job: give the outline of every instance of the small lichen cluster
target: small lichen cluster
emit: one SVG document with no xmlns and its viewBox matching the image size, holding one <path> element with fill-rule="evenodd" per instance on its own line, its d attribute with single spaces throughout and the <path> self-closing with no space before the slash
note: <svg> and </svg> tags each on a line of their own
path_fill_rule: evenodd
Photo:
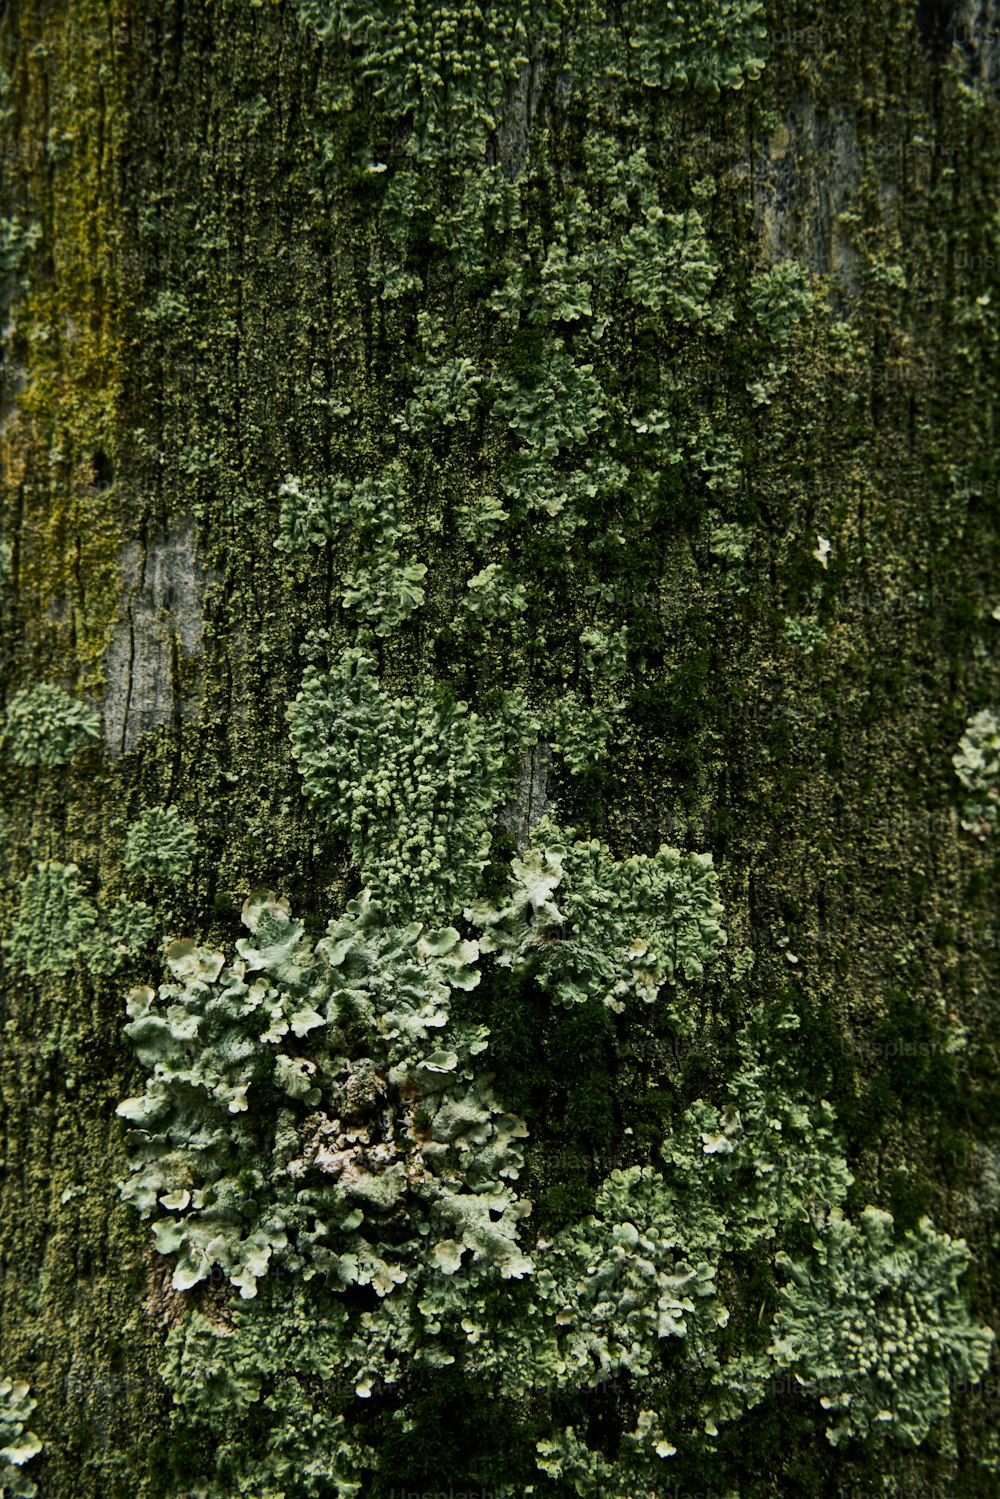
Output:
<svg viewBox="0 0 1000 1499">
<path fill-rule="evenodd" d="M 824 1224 L 811 1258 L 776 1257 L 791 1277 L 781 1291 L 771 1353 L 781 1367 L 789 1369 L 832 1416 L 826 1435 L 834 1445 L 851 1436 L 867 1436 L 879 1428 L 906 1444 L 918 1445 L 951 1410 L 951 1388 L 977 1381 L 989 1362 L 993 1333 L 971 1322 L 957 1283 L 971 1260 L 966 1243 L 936 1232 L 927 1217 L 899 1240 L 894 1233 L 892 1215 L 869 1206 L 854 1225 L 835 1209 Z"/>
<path fill-rule="evenodd" d="M 356 0 L 298 0 L 299 17 L 325 39 L 339 38 L 357 48 L 359 77 L 371 80 L 386 112 L 407 124 L 406 151 L 413 159 L 430 162 L 454 155 L 479 152 L 489 135 L 506 89 L 524 65 L 525 7 L 516 0 L 501 0 L 488 8 L 474 9 L 465 5 L 409 3 L 401 6 L 359 4 Z M 379 170 L 379 163 L 363 162 L 363 170 Z"/>
<path fill-rule="evenodd" d="M 41 238 L 41 227 L 36 223 L 26 226 L 16 217 L 5 217 L 0 217 L 0 273 L 5 275 L 18 269 L 26 254 L 37 246 Z"/>
<path fill-rule="evenodd" d="M 983 839 L 996 827 L 1000 810 L 1000 718 L 990 710 L 983 710 L 969 719 L 958 749 L 952 762 L 961 783 L 970 794 L 964 806 L 963 828 Z"/>
<path fill-rule="evenodd" d="M 0 1379 L 0 1463 L 0 1494 L 16 1499 L 35 1499 L 38 1487 L 20 1471 L 24 1464 L 42 1450 L 43 1444 L 27 1426 L 38 1403 L 29 1396 L 29 1384 L 4 1377 Z"/>
<path fill-rule="evenodd" d="M 536 985 L 557 1004 L 569 1007 L 596 998 L 618 1013 L 637 999 L 649 1005 L 660 1001 L 680 1033 L 691 1030 L 693 1017 L 685 1012 L 684 992 L 674 988 L 678 981 L 699 979 L 726 942 L 711 855 L 685 854 L 664 845 L 654 857 L 636 855 L 619 863 L 596 841 L 567 843 L 548 819 L 534 829 L 530 851 L 512 861 L 507 898 L 500 907 L 479 901 L 465 913 L 481 931 L 480 948 L 506 969 L 530 969 Z"/>
<path fill-rule="evenodd" d="M 47 861 L 39 863 L 21 882 L 18 909 L 10 934 L 4 944 L 12 962 L 34 977 L 45 974 L 66 975 L 82 962 L 92 974 L 111 974 L 150 945 L 156 933 L 157 919 L 153 910 L 143 902 L 120 897 L 103 918 L 84 890 L 77 865 Z"/>
<path fill-rule="evenodd" d="M 405 517 L 410 504 L 404 473 L 398 465 L 379 477 L 366 477 L 353 486 L 343 479 L 328 481 L 318 489 L 302 490 L 299 479 L 290 476 L 281 487 L 282 508 L 276 548 L 292 553 L 313 545 L 340 539 L 357 561 L 341 575 L 343 607 L 357 610 L 364 627 L 383 637 L 403 625 L 423 602 L 426 565 L 411 556 L 417 532 Z"/>
<path fill-rule="evenodd" d="M 684 1447 L 709 1452 L 722 1426 L 741 1417 L 765 1398 L 777 1371 L 774 1360 L 731 1335 L 732 1306 L 724 1301 L 720 1285 L 735 1286 L 733 1270 L 761 1245 L 780 1238 L 798 1223 L 820 1230 L 826 1214 L 843 1202 L 852 1181 L 836 1137 L 831 1107 L 797 1092 L 792 1068 L 766 1036 L 796 1029 L 796 1016 L 754 1014 L 735 1040 L 739 1061 L 723 1102 L 696 1101 L 663 1140 L 660 1165 L 615 1170 L 598 1192 L 596 1215 L 559 1235 L 540 1262 L 538 1293 L 552 1314 L 549 1338 L 559 1356 L 534 1354 L 556 1384 L 597 1385 L 624 1373 L 635 1383 L 640 1423 L 613 1463 L 578 1430 L 567 1426 L 539 1443 L 540 1466 L 551 1475 L 567 1479 L 579 1495 L 655 1495 L 662 1490 L 662 1460 Z M 669 1406 L 672 1397 L 659 1355 L 663 1338 L 683 1338 L 683 1364 L 702 1393 L 680 1423 L 665 1431 L 657 1410 Z"/>
<path fill-rule="evenodd" d="M 678 4 L 652 15 L 641 0 L 628 0 L 622 7 L 622 22 L 636 56 L 642 82 L 649 87 L 688 85 L 715 98 L 722 88 L 739 89 L 746 78 L 757 78 L 764 64 L 759 52 L 766 37 L 765 8 L 760 0 L 724 0 L 710 5 Z"/>
<path fill-rule="evenodd" d="M 797 262 L 789 260 L 757 274 L 753 280 L 751 291 L 751 305 L 754 315 L 765 334 L 777 344 L 787 343 L 793 329 L 809 312 L 813 305 L 813 296 L 807 274 Z"/>
<path fill-rule="evenodd" d="M 606 758 L 608 741 L 614 730 L 618 728 L 618 740 L 621 744 L 628 739 L 628 731 L 619 721 L 624 704 L 616 699 L 608 703 L 606 713 L 582 701 L 577 693 L 570 691 L 563 695 L 549 712 L 543 716 L 551 741 L 551 746 L 563 759 L 571 772 L 576 773 L 601 764 Z"/>
<path fill-rule="evenodd" d="M 24 767 L 37 766 L 52 768 L 68 762 L 77 751 L 100 737 L 100 719 L 82 702 L 71 697 L 60 688 L 49 684 L 38 684 L 13 694 L 6 708 L 2 740 L 5 753 L 16 765 Z"/>
<path fill-rule="evenodd" d="M 328 827 L 348 840 L 363 881 L 394 910 L 418 909 L 427 917 L 453 914 L 472 898 L 490 853 L 490 825 L 508 780 L 501 729 L 424 682 L 410 697 L 390 698 L 374 674 L 375 660 L 358 647 L 344 653 L 335 671 L 326 674 L 314 666 L 307 668 L 301 691 L 288 710 L 293 753 L 303 778 L 305 793 Z"/>
<path fill-rule="evenodd" d="M 175 888 L 187 878 L 192 868 L 197 842 L 197 832 L 194 825 L 182 818 L 177 808 L 153 806 L 144 810 L 128 830 L 123 864 L 129 873 L 152 884 Z"/>
<path fill-rule="evenodd" d="M 358 1401 L 351 1382 L 351 1341 L 347 1308 L 328 1300 L 319 1306 L 312 1288 L 298 1281 L 262 1288 L 259 1300 L 235 1303 L 224 1324 L 195 1310 L 169 1334 L 161 1375 L 173 1394 L 175 1418 L 200 1434 L 211 1433 L 213 1452 L 209 1469 L 195 1491 L 201 1499 L 332 1499 L 355 1499 L 362 1487 L 355 1475 L 378 1467 L 378 1453 L 342 1412 L 348 1399 Z M 267 1411 L 268 1434 L 266 1452 L 252 1452 L 246 1425 Z"/>
</svg>

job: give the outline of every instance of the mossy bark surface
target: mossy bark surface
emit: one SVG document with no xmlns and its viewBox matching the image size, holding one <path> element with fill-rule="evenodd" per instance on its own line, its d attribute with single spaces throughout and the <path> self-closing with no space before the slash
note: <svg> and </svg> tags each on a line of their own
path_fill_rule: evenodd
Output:
<svg viewBox="0 0 1000 1499">
<path fill-rule="evenodd" d="M 193 873 L 158 911 L 162 934 L 231 950 L 247 893 L 270 887 L 320 926 L 358 893 L 360 872 L 305 798 L 286 723 L 310 650 L 338 655 L 359 627 L 340 586 L 364 538 L 281 551 L 282 484 L 407 471 L 405 522 L 426 576 L 421 607 L 371 642 L 385 690 L 402 695 L 430 676 L 487 715 L 503 691 L 538 686 L 543 707 L 568 688 L 605 713 L 584 663 L 583 630 L 628 628 L 628 654 L 606 751 L 578 773 L 545 742 L 525 753 L 521 783 L 494 821 L 495 877 L 546 807 L 620 859 L 667 844 L 714 854 L 730 945 L 757 954 L 740 1003 L 791 1004 L 806 1035 L 810 1091 L 834 1105 L 855 1179 L 850 1205 L 889 1209 L 903 1232 L 926 1214 L 973 1251 L 966 1289 L 975 1320 L 995 1323 L 1000 1162 L 997 1134 L 997 839 L 967 831 L 952 758 L 969 717 L 1000 700 L 1000 463 L 993 417 L 1000 345 L 1000 113 L 997 30 L 962 8 L 855 3 L 768 8 L 761 74 L 723 92 L 635 85 L 632 120 L 609 119 L 567 68 L 621 18 L 593 3 L 528 13 L 527 63 L 503 89 L 480 159 L 525 188 L 527 224 L 495 239 L 543 261 L 594 168 L 581 147 L 588 132 L 649 146 L 652 189 L 667 212 L 698 213 L 732 319 L 650 323 L 616 285 L 604 338 L 583 345 L 584 312 L 510 330 L 490 267 L 460 271 L 418 209 L 395 239 L 385 193 L 407 171 L 457 219 L 467 161 L 407 157 L 411 128 L 353 43 L 290 0 L 18 1 L 0 15 L 2 216 L 34 234 L 4 260 L 0 460 L 8 569 L 2 585 L 2 692 L 55 682 L 102 712 L 104 738 L 58 768 L 0 765 L 5 856 L 0 915 L 10 934 L 23 880 L 41 860 L 74 863 L 98 903 L 135 891 L 123 863 L 127 830 L 145 808 L 169 804 L 198 829 Z M 3 1169 L 0 1179 L 0 1372 L 29 1382 L 44 1452 L 27 1467 L 47 1499 L 157 1499 L 182 1492 L 201 1455 L 178 1434 L 158 1369 L 168 1328 L 227 1295 L 211 1283 L 182 1294 L 117 1186 L 129 1174 L 116 1106 L 142 1082 L 123 1028 L 127 989 L 163 978 L 155 951 L 104 977 L 84 968 L 32 978 L 5 954 L 0 1015 Z M 640 1164 L 678 1110 L 725 1077 L 726 1051 L 671 1052 L 661 1035 L 546 1009 L 531 1040 L 499 1024 L 495 1092 L 531 1117 L 530 1188 L 543 1229 L 582 1217 L 611 1167 Z M 670 377 L 678 452 L 642 514 L 596 496 L 580 533 L 551 542 L 541 510 L 489 543 L 464 539 L 456 515 L 513 474 L 522 436 L 484 404 L 455 420 L 419 416 L 429 316 L 497 388 L 544 365 L 543 334 L 598 370 L 607 411 L 574 451 L 641 466 L 639 424 Z M 687 1492 L 728 1483 L 744 1496 L 874 1494 L 985 1496 L 995 1492 L 996 1375 L 957 1395 L 946 1429 L 920 1448 L 827 1447 L 823 1412 L 783 1389 L 725 1436 L 721 1468 L 684 1470 Z M 410 1392 L 424 1429 L 385 1439 L 386 1465 L 367 1491 L 489 1488 L 479 1446 L 504 1447 L 484 1396 L 448 1376 Z M 813 309 L 771 342 L 751 319 L 753 279 L 790 260 L 802 268 Z M 469 578 L 493 560 L 527 600 L 456 628 Z M 592 1441 L 622 1429 L 614 1381 L 586 1407 Z M 536 1491 L 530 1412 L 511 1445 Z M 765 1268 L 749 1266 L 746 1295 L 774 1296 Z"/>
</svg>

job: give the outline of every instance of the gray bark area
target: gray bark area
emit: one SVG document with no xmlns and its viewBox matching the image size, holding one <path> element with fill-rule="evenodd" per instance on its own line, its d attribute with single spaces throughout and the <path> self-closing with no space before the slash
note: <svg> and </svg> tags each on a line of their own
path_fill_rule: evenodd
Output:
<svg viewBox="0 0 1000 1499">
<path fill-rule="evenodd" d="M 134 750 L 141 735 L 197 716 L 201 708 L 197 679 L 182 686 L 181 665 L 202 653 L 205 589 L 219 577 L 206 569 L 199 555 L 193 523 L 180 523 L 164 535 L 152 537 L 148 544 L 131 540 L 122 548 L 118 565 L 124 583 L 116 623 L 104 657 L 103 727 L 109 752 L 113 757 Z"/>
</svg>

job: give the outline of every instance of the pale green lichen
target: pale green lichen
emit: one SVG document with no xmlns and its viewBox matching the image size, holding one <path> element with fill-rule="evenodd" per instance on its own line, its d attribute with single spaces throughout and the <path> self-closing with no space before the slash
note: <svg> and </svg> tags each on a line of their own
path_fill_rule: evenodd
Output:
<svg viewBox="0 0 1000 1499">
<path fill-rule="evenodd" d="M 951 1388 L 976 1382 L 988 1366 L 994 1333 L 972 1323 L 957 1284 L 971 1258 L 965 1242 L 937 1232 L 927 1217 L 899 1240 L 890 1214 L 869 1206 L 855 1226 L 835 1210 L 821 1226 L 811 1259 L 794 1259 L 782 1252 L 776 1259 L 791 1278 L 781 1290 L 771 1353 L 781 1367 L 792 1370 L 832 1417 L 826 1434 L 833 1445 L 851 1436 L 867 1436 L 878 1432 L 917 1446 L 951 1411 Z"/>
<path fill-rule="evenodd" d="M 177 888 L 187 877 L 192 869 L 197 842 L 197 832 L 194 825 L 182 818 L 177 808 L 151 807 L 144 810 L 128 830 L 124 858 L 125 868 L 130 874 L 154 884 Z"/>
<path fill-rule="evenodd" d="M 0 217 L 0 273 L 5 274 L 17 270 L 26 254 L 37 246 L 41 238 L 41 228 L 38 224 L 24 225 L 16 218 Z"/>
<path fill-rule="evenodd" d="M 348 840 L 364 882 L 394 910 L 412 909 L 446 916 L 459 910 L 473 895 L 490 853 L 490 825 L 506 790 L 505 757 L 502 731 L 458 702 L 449 701 L 427 683 L 421 683 L 411 697 L 389 698 L 374 673 L 375 661 L 359 648 L 348 650 L 331 674 L 309 666 L 300 692 L 288 711 L 293 752 L 303 778 L 305 793 L 328 827 Z"/>
<path fill-rule="evenodd" d="M 702 217 L 696 209 L 681 213 L 667 213 L 655 202 L 645 209 L 641 220 L 630 229 L 623 243 L 622 257 L 627 270 L 626 294 L 639 306 L 654 314 L 677 320 L 697 322 L 712 316 L 710 295 L 718 270 L 705 231 Z"/>
<path fill-rule="evenodd" d="M 564 694 L 546 717 L 549 724 L 552 748 L 563 757 L 569 770 L 575 774 L 601 764 L 606 757 L 608 742 L 614 729 L 618 729 L 618 743 L 628 742 L 628 732 L 621 723 L 621 710 L 624 705 L 618 702 L 606 713 L 595 707 L 584 703 L 574 691 Z"/>
<path fill-rule="evenodd" d="M 44 973 L 67 974 L 76 965 L 83 947 L 92 937 L 97 927 L 98 913 L 83 891 L 77 865 L 47 861 L 39 864 L 21 883 L 18 911 L 9 938 L 4 942 L 12 961 L 34 977 Z"/>
<path fill-rule="evenodd" d="M 555 1315 L 536 1324 L 530 1366 L 558 1384 L 599 1383 L 623 1371 L 639 1384 L 647 1418 L 645 1443 L 638 1428 L 612 1463 L 571 1427 L 558 1430 L 537 1444 L 542 1471 L 568 1480 L 578 1495 L 656 1495 L 661 1460 L 695 1440 L 710 1449 L 721 1427 L 761 1402 L 784 1371 L 792 1371 L 802 1389 L 843 1418 L 828 1433 L 832 1443 L 855 1432 L 917 1443 L 950 1408 L 950 1390 L 979 1377 L 988 1363 L 992 1332 L 973 1324 L 956 1285 L 969 1253 L 923 1220 L 917 1233 L 896 1237 L 891 1216 L 868 1207 L 857 1228 L 843 1217 L 841 1205 L 853 1180 L 836 1139 L 830 1105 L 796 1095 L 791 1069 L 763 1038 L 774 1023 L 758 1014 L 737 1041 L 741 1062 L 723 1106 L 695 1103 L 664 1142 L 662 1169 L 634 1167 L 614 1172 L 599 1192 L 595 1217 L 558 1235 L 546 1253 L 536 1254 L 536 1292 Z M 815 1259 L 804 1265 L 779 1250 L 773 1262 L 793 1277 L 780 1291 L 767 1352 L 753 1352 L 722 1333 L 732 1318 L 718 1293 L 719 1277 L 763 1241 L 779 1238 L 798 1221 L 813 1234 Z M 699 1425 L 665 1430 L 656 1417 L 657 1400 L 671 1397 L 654 1349 L 667 1337 L 683 1338 L 684 1364 L 708 1378 L 708 1390 L 690 1415 Z M 778 1018 L 777 1031 L 796 1029 L 797 1019 L 790 1012 Z"/>
<path fill-rule="evenodd" d="M 470 421 L 479 403 L 479 389 L 484 376 L 467 356 L 458 356 L 431 363 L 422 370 L 411 397 L 402 413 L 393 419 L 402 430 L 416 434 L 456 426 Z"/>
<path fill-rule="evenodd" d="M 636 855 L 619 863 L 596 841 L 568 843 L 550 821 L 544 820 L 534 829 L 530 851 L 512 861 L 507 897 L 500 906 L 480 901 L 465 912 L 481 931 L 480 946 L 508 969 L 529 968 L 538 986 L 560 1005 L 571 1006 L 596 997 L 613 1010 L 622 1011 L 629 1000 L 665 1004 L 672 1020 L 685 1030 L 693 1023 L 682 990 L 672 988 L 681 981 L 698 979 L 726 942 L 711 855 L 685 854 L 664 845 L 654 857 Z"/>
<path fill-rule="evenodd" d="M 398 1283 L 462 1271 L 461 1284 L 474 1286 L 488 1272 L 517 1277 L 530 1267 L 516 1245 L 516 1226 L 525 1209 L 507 1183 L 518 1175 L 523 1124 L 497 1107 L 474 1059 L 487 1049 L 485 1028 L 449 1022 L 450 995 L 478 985 L 478 947 L 451 928 L 393 927 L 366 895 L 313 946 L 282 903 L 261 895 L 246 902 L 244 919 L 255 935 L 236 944 L 240 957 L 231 963 L 189 941 L 172 943 L 166 955 L 176 983 L 131 991 L 126 1032 L 151 1075 L 144 1093 L 117 1108 L 132 1125 L 127 1143 L 134 1174 L 122 1191 L 154 1225 L 157 1248 L 178 1255 L 173 1284 L 183 1290 L 200 1282 L 217 1263 L 247 1299 L 273 1260 L 337 1287 L 369 1284 L 383 1297 Z M 271 1114 L 272 1137 L 264 1149 L 265 1170 L 247 1165 L 260 1149 L 261 1116 L 253 1100 L 276 1095 L 282 1102 Z M 413 1238 L 418 1219 L 427 1238 Z M 369 1373 L 386 1376 L 376 1360 Z"/>
<path fill-rule="evenodd" d="M 754 278 L 751 290 L 751 309 L 764 334 L 779 345 L 787 343 L 793 329 L 812 309 L 813 297 L 807 272 L 796 261 L 787 261 L 759 273 Z"/>
<path fill-rule="evenodd" d="M 100 737 L 100 718 L 82 702 L 71 697 L 58 687 L 48 684 L 37 684 L 14 694 L 6 708 L 3 732 L 3 746 L 8 757 L 18 766 L 40 766 L 51 768 L 68 762 L 77 751 Z"/>
<path fill-rule="evenodd" d="M 584 665 L 594 678 L 614 682 L 622 678 L 628 667 L 627 626 L 616 630 L 596 625 L 582 631 L 580 637 Z"/>
<path fill-rule="evenodd" d="M 82 956 L 90 972 L 96 974 L 109 974 L 115 972 L 129 960 L 152 946 L 157 935 L 158 927 L 157 913 L 143 901 L 133 901 L 121 895 L 103 918 L 99 929 L 82 943 Z"/>
<path fill-rule="evenodd" d="M 274 546 L 291 553 L 313 544 L 341 539 L 358 561 L 341 574 L 343 607 L 356 608 L 365 626 L 381 637 L 403 625 L 424 602 L 425 563 L 414 561 L 411 552 L 417 534 L 406 515 L 410 502 L 405 474 L 398 465 L 378 477 L 366 477 L 354 486 L 343 480 L 331 480 L 315 489 L 303 490 L 298 479 L 290 476 L 281 488 L 282 505 L 279 534 Z"/>
<path fill-rule="evenodd" d="M 527 609 L 527 597 L 524 585 L 515 581 L 501 564 L 492 563 L 467 581 L 467 592 L 452 627 L 460 636 L 476 626 L 486 626 L 499 623 L 510 623 Z"/>
<path fill-rule="evenodd" d="M 277 491 L 281 502 L 278 536 L 274 544 L 277 549 L 289 552 L 301 551 L 313 545 L 323 545 L 335 537 L 344 519 L 343 503 L 352 493 L 352 486 L 345 480 L 333 480 L 318 486 L 303 487 L 302 482 L 297 476 L 288 475 Z"/>
<path fill-rule="evenodd" d="M 24 1464 L 42 1450 L 43 1444 L 27 1426 L 38 1403 L 29 1395 L 29 1384 L 4 1377 L 0 1381 L 0 1494 L 16 1499 L 35 1499 L 38 1487 L 20 1471 Z"/>
<path fill-rule="evenodd" d="M 479 154 L 488 139 L 507 88 L 525 64 L 525 7 L 516 0 L 501 0 L 487 8 L 474 11 L 463 5 L 437 4 L 429 17 L 416 5 L 359 4 L 356 0 L 298 0 L 298 14 L 324 38 L 339 38 L 359 49 L 359 78 L 372 81 L 383 111 L 408 125 L 404 150 L 417 161 L 438 161 L 444 158 Z M 539 4 L 535 14 L 544 19 L 547 9 Z M 377 170 L 382 163 L 365 162 L 364 167 Z"/>
<path fill-rule="evenodd" d="M 353 1499 L 361 1493 L 360 1472 L 378 1467 L 378 1453 L 342 1414 L 345 1362 L 351 1348 L 347 1309 L 328 1302 L 318 1307 L 309 1287 L 298 1284 L 278 1286 L 273 1305 L 265 1301 L 235 1304 L 227 1326 L 211 1321 L 196 1310 L 170 1332 L 161 1374 L 174 1396 L 174 1419 L 196 1430 L 212 1433 L 212 1465 L 223 1477 L 208 1476 L 195 1490 L 200 1499 Z M 251 1454 L 246 1423 L 265 1418 L 269 1427 L 266 1452 Z"/>
<path fill-rule="evenodd" d="M 506 424 L 541 459 L 548 462 L 563 449 L 582 443 L 595 432 L 607 413 L 604 394 L 591 364 L 579 364 L 570 357 L 561 338 L 550 339 L 535 379 L 529 384 L 510 376 L 502 382 L 501 391 L 492 408 L 493 416 Z"/>
<path fill-rule="evenodd" d="M 689 86 L 716 98 L 722 88 L 739 89 L 746 78 L 756 79 L 765 63 L 759 53 L 766 38 L 765 7 L 760 0 L 719 0 L 710 5 L 678 4 L 653 13 L 639 0 L 629 0 L 622 6 L 622 22 L 634 54 L 638 76 L 646 87 Z"/>
<path fill-rule="evenodd" d="M 149 906 L 121 896 L 104 919 L 84 891 L 77 865 L 43 861 L 21 882 L 18 909 L 11 932 L 4 944 L 13 962 L 31 976 L 46 974 L 64 975 L 82 964 L 93 974 L 110 974 L 151 944 L 156 932 L 156 916 Z"/>
<path fill-rule="evenodd" d="M 970 795 L 964 806 L 963 828 L 984 839 L 996 825 L 1000 814 L 1000 718 L 990 710 L 983 710 L 968 720 L 958 751 L 951 759 L 959 779 Z"/>
<path fill-rule="evenodd" d="M 784 637 L 787 642 L 796 646 L 806 655 L 810 655 L 827 640 L 826 631 L 816 615 L 784 616 Z"/>
</svg>

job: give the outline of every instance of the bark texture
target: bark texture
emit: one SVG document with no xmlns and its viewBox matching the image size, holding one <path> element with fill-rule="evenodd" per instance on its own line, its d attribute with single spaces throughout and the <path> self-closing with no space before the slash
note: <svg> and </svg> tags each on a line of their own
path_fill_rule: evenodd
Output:
<svg viewBox="0 0 1000 1499">
<path fill-rule="evenodd" d="M 521 849 L 545 809 L 623 857 L 667 844 L 714 853 L 730 945 L 758 955 L 741 1003 L 789 1001 L 806 1028 L 814 1091 L 834 1103 L 856 1181 L 852 1203 L 889 1209 L 902 1233 L 926 1214 L 973 1250 L 966 1288 L 975 1321 L 995 1321 L 998 1218 L 996 840 L 966 831 L 952 758 L 968 718 L 998 702 L 1000 458 L 994 424 L 1000 308 L 1000 114 L 996 7 L 857 3 L 769 8 L 762 75 L 716 98 L 678 87 L 638 89 L 636 110 L 669 142 L 651 168 L 665 207 L 697 205 L 736 316 L 717 336 L 614 325 L 580 357 L 599 361 L 612 418 L 633 433 L 666 369 L 684 391 L 684 461 L 665 478 L 650 521 L 623 524 L 622 561 L 573 537 L 546 550 L 538 517 L 472 564 L 448 505 L 496 488 L 516 436 L 494 415 L 443 428 L 400 426 L 427 351 L 418 317 L 429 313 L 487 368 L 518 373 L 538 352 L 501 332 L 489 267 L 459 275 L 425 223 L 394 243 L 383 196 L 406 169 L 406 130 L 358 59 L 365 51 L 289 0 L 17 0 L 0 14 L 4 251 L 0 467 L 3 489 L 3 693 L 56 682 L 103 713 L 103 737 L 57 769 L 0 764 L 5 852 L 0 914 L 12 930 L 22 882 L 40 860 L 76 864 L 92 900 L 135 894 L 123 865 L 126 832 L 146 806 L 175 806 L 199 833 L 194 873 L 156 912 L 161 933 L 231 949 L 247 892 L 268 886 L 323 922 L 358 891 L 346 844 L 321 832 L 292 757 L 285 712 L 301 687 L 307 631 L 326 631 L 333 656 L 351 641 L 356 617 L 337 600 L 343 548 L 275 550 L 285 477 L 380 473 L 395 456 L 413 479 L 412 524 L 428 570 L 424 609 L 375 644 L 386 688 L 403 693 L 428 669 L 480 709 L 514 685 L 582 686 L 582 630 L 628 626 L 629 655 L 606 757 L 578 775 L 544 742 L 524 754 L 521 783 L 495 820 L 495 857 Z M 196 1443 L 177 1434 L 158 1367 L 166 1332 L 194 1301 L 211 1311 L 217 1286 L 181 1294 L 117 1189 L 127 1169 L 116 1105 L 142 1082 L 123 1030 L 125 991 L 162 975 L 154 952 L 105 977 L 84 968 L 32 977 L 5 955 L 0 1038 L 3 1168 L 0 1178 L 0 1372 L 29 1382 L 44 1452 L 27 1467 L 46 1499 L 153 1499 L 195 1491 Z M 725 1055 L 676 1059 L 652 1030 L 616 1042 L 542 1029 L 548 1079 L 533 1084 L 531 1194 L 554 1224 L 588 1210 L 602 1162 L 639 1163 L 664 1121 L 725 1072 Z M 995 1494 L 996 1375 L 957 1396 L 944 1433 L 918 1448 L 827 1447 L 821 1410 L 781 1390 L 732 1437 L 721 1474 L 686 1468 L 683 1487 L 756 1496 L 878 1494 Z M 507 89 L 483 150 L 507 182 L 527 181 L 543 252 L 583 171 L 582 132 L 620 129 L 561 81 L 571 38 L 601 35 L 598 5 L 569 8 Z M 491 555 L 529 587 L 528 628 L 449 634 L 467 575 Z M 751 278 L 790 259 L 805 269 L 817 308 L 771 349 L 745 319 Z M 464 1414 L 449 1458 L 383 1472 L 364 1493 L 485 1487 L 473 1417 Z M 591 1439 L 622 1427 L 614 1383 L 589 1412 Z M 427 1442 L 444 1444 L 455 1406 L 420 1405 Z M 608 535 L 621 518 L 598 498 L 585 535 Z M 440 192 L 458 202 L 461 172 L 442 164 Z M 553 325 L 573 345 L 575 313 Z"/>
</svg>

